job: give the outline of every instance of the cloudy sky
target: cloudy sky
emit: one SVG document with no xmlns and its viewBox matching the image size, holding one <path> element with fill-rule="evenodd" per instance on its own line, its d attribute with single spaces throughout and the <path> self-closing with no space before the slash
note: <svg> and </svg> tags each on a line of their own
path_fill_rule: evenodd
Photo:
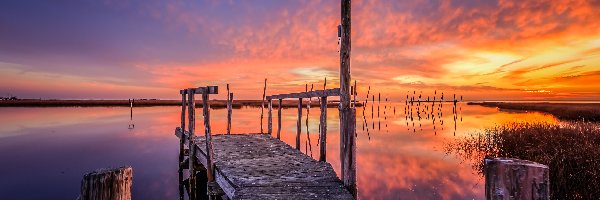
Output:
<svg viewBox="0 0 600 200">
<path fill-rule="evenodd" d="M 106 0 L 102 1 L 80 0 L 7 0 L 0 2 L 0 96 L 11 94 L 26 98 L 104 99 L 150 98 L 177 99 L 179 88 L 230 84 L 238 99 L 257 99 L 261 97 L 262 81 L 268 77 L 268 94 L 302 91 L 305 84 L 314 84 L 320 89 L 326 76 L 329 88 L 335 87 L 338 79 L 339 57 L 337 42 L 337 26 L 340 22 L 340 2 L 336 0 L 248 0 L 244 1 L 190 0 Z M 365 96 L 367 86 L 371 86 L 371 92 L 381 92 L 395 100 L 402 100 L 409 91 L 431 95 L 435 90 L 459 94 L 470 100 L 500 99 L 559 100 L 600 100 L 600 0 L 422 0 L 408 1 L 386 0 L 354 0 L 352 4 L 352 78 L 358 81 L 360 96 Z M 215 98 L 226 98 L 223 93 Z"/>
</svg>

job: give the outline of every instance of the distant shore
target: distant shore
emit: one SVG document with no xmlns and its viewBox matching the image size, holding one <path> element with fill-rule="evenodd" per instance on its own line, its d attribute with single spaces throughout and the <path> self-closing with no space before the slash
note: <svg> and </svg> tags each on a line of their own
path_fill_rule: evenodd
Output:
<svg viewBox="0 0 600 200">
<path fill-rule="evenodd" d="M 114 107 L 130 107 L 130 100 L 48 100 L 26 99 L 22 100 L 6 100 L 0 101 L 0 107 Z M 149 100 L 143 99 L 136 99 L 133 104 L 134 107 L 168 106 L 181 106 L 181 100 L 159 100 L 153 99 Z M 254 107 L 258 107 L 262 106 L 262 100 L 233 100 L 232 108 L 240 108 L 245 106 Z M 227 108 L 227 100 L 209 100 L 211 108 Z M 282 100 L 282 107 L 287 108 L 298 108 L 298 100 Z M 337 107 L 339 103 L 332 101 L 328 103 L 327 107 Z M 311 107 L 318 107 L 320 103 L 316 100 L 311 101 Z M 202 107 L 202 100 L 196 100 L 196 107 Z M 278 108 L 278 101 L 273 101 L 273 109 Z M 303 104 L 305 107 L 308 102 L 304 100 Z M 356 104 L 358 107 L 362 106 L 361 102 Z M 265 108 L 267 105 L 265 102 Z"/>
<path fill-rule="evenodd" d="M 551 103 L 547 102 L 533 103 L 499 102 L 469 102 L 468 105 L 479 105 L 489 107 L 496 107 L 502 109 L 520 110 L 529 111 L 535 111 L 547 113 L 553 115 L 559 119 L 564 120 L 582 120 L 596 122 L 600 122 L 600 103 Z"/>
</svg>

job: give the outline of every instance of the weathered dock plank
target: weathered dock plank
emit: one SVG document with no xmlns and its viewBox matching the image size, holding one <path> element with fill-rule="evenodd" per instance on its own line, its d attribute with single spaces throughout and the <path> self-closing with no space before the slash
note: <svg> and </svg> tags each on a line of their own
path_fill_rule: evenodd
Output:
<svg viewBox="0 0 600 200">
<path fill-rule="evenodd" d="M 230 199 L 349 199 L 353 198 L 336 174 L 329 163 L 316 161 L 285 143 L 267 134 L 219 134 L 213 136 L 212 140 L 214 147 L 214 165 L 216 181 Z M 196 154 L 198 159 L 203 165 L 207 164 L 205 148 L 196 146 Z M 195 137 L 195 144 L 205 144 L 205 137 Z M 182 135 L 178 128 L 177 134 L 179 138 Z"/>
</svg>

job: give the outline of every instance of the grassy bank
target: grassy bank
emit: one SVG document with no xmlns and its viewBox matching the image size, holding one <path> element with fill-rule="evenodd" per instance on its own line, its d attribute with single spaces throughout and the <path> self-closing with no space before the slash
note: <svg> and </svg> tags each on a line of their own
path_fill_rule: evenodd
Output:
<svg viewBox="0 0 600 200">
<path fill-rule="evenodd" d="M 0 101 L 0 107 L 71 107 L 75 106 L 80 107 L 96 107 L 119 106 L 129 107 L 130 105 L 129 100 L 42 100 L 30 99 L 28 100 L 22 100 Z M 181 106 L 181 100 L 135 100 L 134 107 L 163 106 Z M 263 104 L 261 100 L 234 100 L 232 106 L 234 108 L 240 108 L 246 106 L 259 107 Z M 226 100 L 210 100 L 211 108 L 226 108 L 227 104 Z M 282 100 L 282 107 L 289 108 L 297 108 L 298 104 L 298 100 Z M 336 107 L 339 105 L 335 102 L 329 102 L 327 107 Z M 313 100 L 311 104 L 312 107 L 318 107 L 320 102 Z M 202 107 L 202 101 L 196 99 L 196 107 Z M 275 110 L 278 106 L 278 101 L 273 101 L 273 107 Z M 303 105 L 308 104 L 307 100 Z M 361 106 L 361 104 L 357 104 L 357 106 Z"/>
<path fill-rule="evenodd" d="M 569 122 L 561 124 L 531 123 L 514 123 L 502 125 L 473 134 L 469 137 L 459 139 L 447 145 L 445 149 L 448 154 L 454 154 L 471 161 L 475 170 L 479 173 L 483 173 L 483 159 L 489 157 L 507 157 L 528 160 L 544 164 L 550 166 L 550 182 L 552 199 L 597 199 L 600 195 L 600 127 L 599 123 Z"/>
<path fill-rule="evenodd" d="M 587 121 L 600 122 L 600 103 L 516 103 L 494 102 L 487 102 L 477 103 L 471 102 L 467 105 L 479 105 L 489 107 L 496 107 L 502 109 L 520 110 L 529 111 L 535 111 L 547 113 L 551 114 L 562 120 L 583 120 Z"/>
</svg>

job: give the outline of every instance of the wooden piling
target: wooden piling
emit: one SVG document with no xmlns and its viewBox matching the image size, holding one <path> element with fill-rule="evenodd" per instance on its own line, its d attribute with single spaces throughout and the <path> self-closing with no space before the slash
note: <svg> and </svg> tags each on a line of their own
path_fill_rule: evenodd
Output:
<svg viewBox="0 0 600 200">
<path fill-rule="evenodd" d="M 301 129 L 302 111 L 302 103 L 303 99 L 301 98 L 299 98 L 298 105 L 298 112 L 297 127 L 296 144 L 296 149 L 299 150 L 300 150 L 300 143 Z"/>
<path fill-rule="evenodd" d="M 214 157 L 214 155 L 212 143 L 212 139 L 210 121 L 210 111 L 209 96 L 207 92 L 206 92 L 202 94 L 203 106 L 204 125 L 205 129 L 206 147 L 206 152 L 208 152 L 207 159 L 207 166 L 205 166 L 207 170 L 207 175 L 209 183 L 210 182 L 214 181 L 214 176 L 213 178 L 214 173 L 212 169 L 213 167 L 213 163 L 212 161 Z"/>
<path fill-rule="evenodd" d="M 326 161 L 326 145 L 327 125 L 327 96 L 323 96 L 325 97 L 321 97 L 320 106 L 320 112 L 321 110 L 320 119 L 320 124 L 319 140 L 320 154 L 319 161 Z"/>
<path fill-rule="evenodd" d="M 263 114 L 265 106 L 264 105 L 266 94 L 266 86 L 267 80 L 266 77 L 264 83 L 263 94 L 261 104 L 261 114 L 260 118 L 261 122 L 260 125 L 261 133 L 264 133 L 263 128 Z"/>
<path fill-rule="evenodd" d="M 188 101 L 188 120 L 189 142 L 188 142 L 190 151 L 189 156 L 189 172 L 190 170 L 189 185 L 190 191 L 196 191 L 196 181 L 195 179 L 196 169 L 194 165 L 197 161 L 196 160 L 197 158 L 195 154 L 194 146 L 195 144 L 193 139 L 195 138 L 195 96 L 195 89 L 190 87 L 187 91 Z M 196 192 L 190 192 L 188 197 L 192 200 L 196 199 Z"/>
<path fill-rule="evenodd" d="M 271 135 L 272 133 L 272 100 L 268 100 L 268 134 Z"/>
<path fill-rule="evenodd" d="M 229 84 L 226 85 L 227 93 L 227 134 L 230 134 L 231 132 L 231 121 L 232 107 L 233 93 L 230 93 Z"/>
<path fill-rule="evenodd" d="M 485 159 L 485 164 L 484 168 L 485 174 L 485 187 L 486 199 L 491 200 L 505 200 L 509 199 L 532 200 L 548 200 L 550 196 L 549 169 L 548 166 L 537 163 L 531 161 L 507 158 L 495 158 L 491 159 Z"/>
<path fill-rule="evenodd" d="M 184 182 L 183 174 L 183 170 L 182 163 L 184 160 L 185 155 L 184 154 L 184 142 L 183 136 L 180 140 L 179 149 L 179 168 L 178 172 L 179 188 L 179 199 L 182 200 L 184 199 L 184 189 L 183 180 Z M 182 102 L 181 115 L 181 119 L 180 130 L 185 131 L 185 118 L 186 106 L 186 91 L 181 89 L 180 94 L 181 92 Z"/>
<path fill-rule="evenodd" d="M 80 198 L 82 200 L 131 200 L 131 190 L 133 175 L 131 166 L 125 166 L 114 169 L 103 169 L 94 171 L 85 175 L 81 183 Z"/>
<path fill-rule="evenodd" d="M 282 107 L 282 99 L 278 99 L 278 124 L 277 139 L 280 139 L 281 127 L 281 121 L 282 113 L 281 115 Z"/>
<path fill-rule="evenodd" d="M 351 0 L 341 0 L 341 30 L 340 61 L 340 103 L 339 107 L 340 113 L 340 149 L 342 180 L 345 186 L 355 198 L 357 193 L 356 188 L 356 181 L 355 134 L 355 109 L 350 108 L 350 82 L 351 78 L 350 67 L 351 43 Z"/>
</svg>

